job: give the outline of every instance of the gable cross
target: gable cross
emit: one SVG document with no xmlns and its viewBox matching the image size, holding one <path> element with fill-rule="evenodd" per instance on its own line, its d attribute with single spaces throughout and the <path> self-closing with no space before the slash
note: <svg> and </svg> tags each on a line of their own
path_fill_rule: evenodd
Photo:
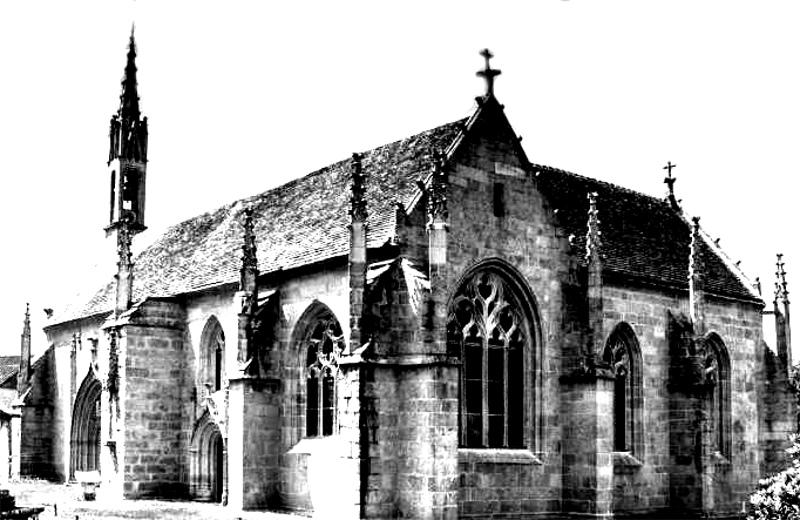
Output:
<svg viewBox="0 0 800 520">
<path fill-rule="evenodd" d="M 493 96 L 494 82 L 495 77 L 500 75 L 501 71 L 496 69 L 492 69 L 490 63 L 490 59 L 495 56 L 487 49 L 483 49 L 480 54 L 485 60 L 485 69 L 479 71 L 475 74 L 480 77 L 483 77 L 486 82 L 486 96 Z"/>
<path fill-rule="evenodd" d="M 677 166 L 668 161 L 668 164 L 662 168 L 668 171 L 668 176 L 663 181 L 668 185 L 670 195 L 674 195 L 674 190 L 673 186 L 677 179 L 673 177 L 671 173 L 672 169 Z"/>
</svg>

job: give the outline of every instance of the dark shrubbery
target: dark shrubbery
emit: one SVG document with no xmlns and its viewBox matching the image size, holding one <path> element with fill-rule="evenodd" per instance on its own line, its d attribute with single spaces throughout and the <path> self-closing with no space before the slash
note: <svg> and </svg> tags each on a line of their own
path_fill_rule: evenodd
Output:
<svg viewBox="0 0 800 520">
<path fill-rule="evenodd" d="M 778 473 L 760 481 L 758 490 L 750 496 L 750 512 L 747 519 L 754 520 L 800 520 L 800 436 L 792 435 L 792 446 L 786 450 L 791 459 L 791 466 Z"/>
</svg>

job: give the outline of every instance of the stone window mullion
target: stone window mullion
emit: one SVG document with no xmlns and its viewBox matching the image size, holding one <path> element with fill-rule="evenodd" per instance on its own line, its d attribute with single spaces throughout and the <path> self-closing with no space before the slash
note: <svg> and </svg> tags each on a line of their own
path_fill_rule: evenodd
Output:
<svg viewBox="0 0 800 520">
<path fill-rule="evenodd" d="M 483 339 L 482 360 L 482 447 L 489 447 L 489 414 L 488 379 L 488 363 L 489 359 L 488 338 L 488 331 L 484 335 Z"/>
<path fill-rule="evenodd" d="M 325 404 L 323 399 L 324 377 L 323 372 L 320 372 L 320 377 L 318 377 L 317 386 L 317 403 L 318 403 L 316 420 L 317 424 L 317 436 L 324 436 L 323 427 L 323 423 L 322 418 L 324 414 L 323 410 Z"/>
<path fill-rule="evenodd" d="M 504 415 L 503 428 L 503 447 L 509 447 L 509 386 L 509 346 L 510 348 L 508 337 L 504 337 L 503 356 L 503 369 L 504 373 L 503 388 L 503 411 Z"/>
<path fill-rule="evenodd" d="M 338 375 L 338 357 L 344 348 L 340 327 L 331 316 L 326 316 L 318 321 L 308 342 L 306 373 L 307 388 L 306 405 L 306 436 L 313 437 L 320 437 L 334 435 L 338 427 L 337 405 L 338 401 L 337 379 Z M 314 427 L 315 431 L 309 428 Z"/>
<path fill-rule="evenodd" d="M 531 336 L 528 323 L 520 316 L 518 302 L 505 280 L 493 273 L 477 274 L 467 282 L 462 290 L 454 296 L 447 327 L 449 351 L 460 352 L 462 361 L 459 377 L 460 390 L 459 417 L 459 444 L 468 448 L 521 448 L 530 445 L 529 425 L 533 422 L 529 406 L 534 396 L 528 395 L 534 391 L 525 376 L 528 370 Z"/>
<path fill-rule="evenodd" d="M 460 429 L 459 433 L 460 441 L 460 445 L 465 446 L 467 445 L 467 429 L 468 425 L 466 423 L 467 412 L 466 397 L 466 371 L 463 362 L 459 368 L 459 382 L 460 386 L 459 391 L 459 407 L 460 411 L 459 416 L 459 423 Z M 460 345 L 461 360 L 466 360 L 466 355 L 465 336 L 462 334 Z"/>
</svg>

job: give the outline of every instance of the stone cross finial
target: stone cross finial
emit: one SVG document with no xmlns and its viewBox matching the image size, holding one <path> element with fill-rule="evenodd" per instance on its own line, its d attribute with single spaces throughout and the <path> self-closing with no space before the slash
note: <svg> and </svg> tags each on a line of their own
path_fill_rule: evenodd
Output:
<svg viewBox="0 0 800 520">
<path fill-rule="evenodd" d="M 675 198 L 674 189 L 674 185 L 677 179 L 673 177 L 671 171 L 677 166 L 670 161 L 669 160 L 667 165 L 662 168 L 668 171 L 668 175 L 664 178 L 664 183 L 668 185 L 668 199 L 670 203 L 674 209 L 678 209 L 678 203 Z"/>
<path fill-rule="evenodd" d="M 352 193 L 350 201 L 351 202 L 350 215 L 353 220 L 365 221 L 367 217 L 366 188 L 365 184 L 366 176 L 363 172 L 362 159 L 364 155 L 357 153 L 353 153 L 352 158 L 351 171 L 352 175 L 351 192 Z"/>
<path fill-rule="evenodd" d="M 486 96 L 494 96 L 494 79 L 501 74 L 501 71 L 496 69 L 492 69 L 490 63 L 490 59 L 495 56 L 487 49 L 483 49 L 480 54 L 485 60 L 485 68 L 477 72 L 475 76 L 483 77 L 486 82 Z"/>
<path fill-rule="evenodd" d="M 598 217 L 597 200 L 598 192 L 590 192 L 587 196 L 589 201 L 588 224 L 586 247 L 586 259 L 599 257 L 601 245 L 602 247 L 601 233 L 599 226 L 600 221 Z"/>
<path fill-rule="evenodd" d="M 782 258 L 784 254 L 777 254 L 776 269 L 776 277 L 777 279 L 775 284 L 776 290 L 775 296 L 776 300 L 780 299 L 787 303 L 788 303 L 788 295 L 789 293 L 787 287 L 785 264 Z"/>
</svg>

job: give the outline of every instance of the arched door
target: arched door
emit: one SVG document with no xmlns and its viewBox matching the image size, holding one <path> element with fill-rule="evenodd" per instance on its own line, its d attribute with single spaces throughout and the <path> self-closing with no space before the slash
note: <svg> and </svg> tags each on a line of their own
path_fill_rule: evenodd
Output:
<svg viewBox="0 0 800 520">
<path fill-rule="evenodd" d="M 208 413 L 205 413 L 198 422 L 192 437 L 191 448 L 191 464 L 190 469 L 191 495 L 193 499 L 198 500 L 219 502 L 223 500 L 224 488 L 225 462 L 224 441 L 217 426 L 211 419 Z"/>
<path fill-rule="evenodd" d="M 73 408 L 71 435 L 71 460 L 70 477 L 74 479 L 76 471 L 100 471 L 101 435 L 101 400 L 102 388 L 100 382 L 91 374 L 86 377 L 77 394 Z"/>
</svg>

